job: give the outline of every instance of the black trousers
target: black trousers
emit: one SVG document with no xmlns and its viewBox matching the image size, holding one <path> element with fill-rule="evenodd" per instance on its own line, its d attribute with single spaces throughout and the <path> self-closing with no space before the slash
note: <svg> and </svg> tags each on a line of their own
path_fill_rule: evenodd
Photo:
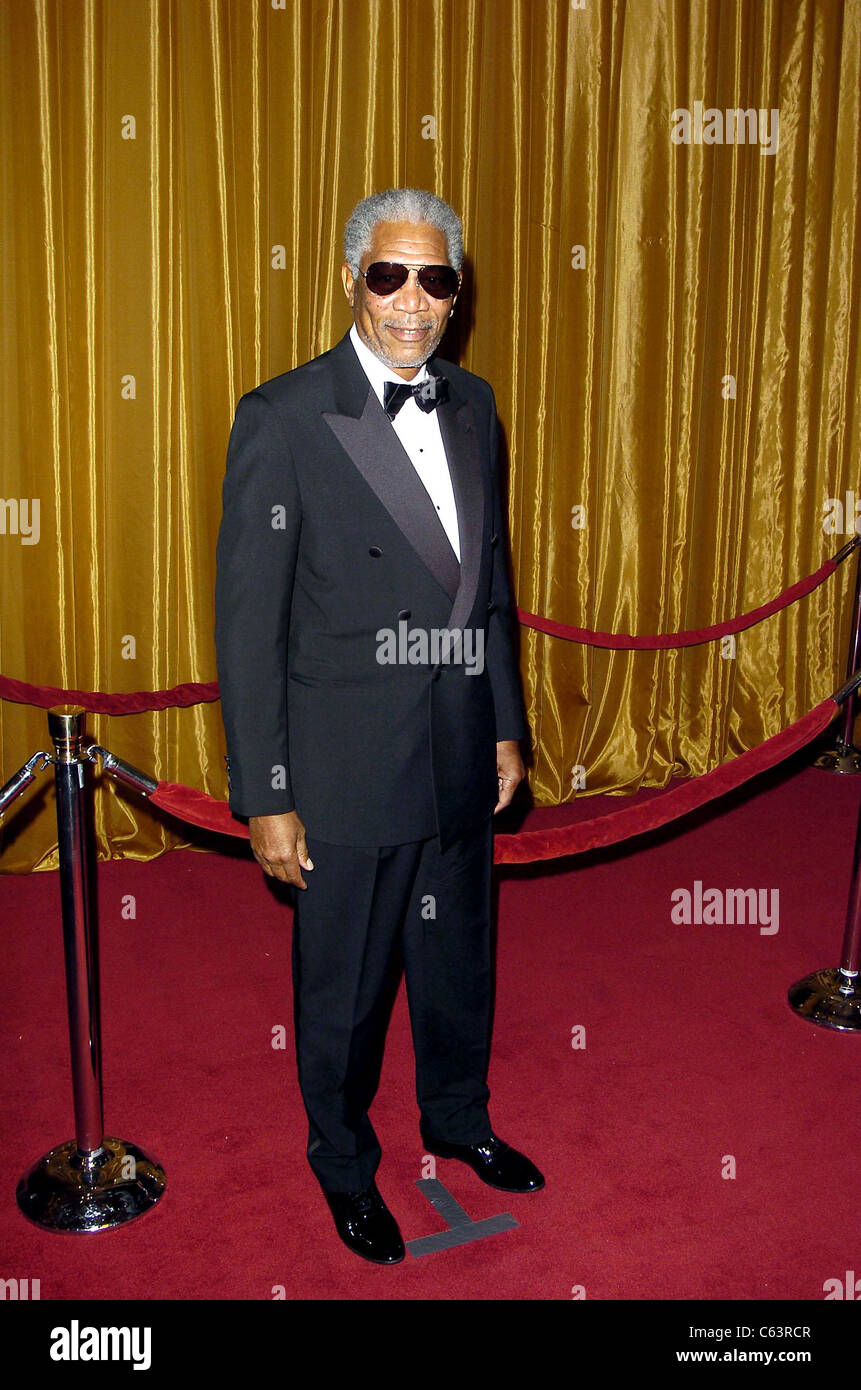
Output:
<svg viewBox="0 0 861 1390">
<path fill-rule="evenodd" d="M 481 1143 L 490 1137 L 487 1078 L 492 1013 L 491 906 L 492 824 L 490 819 L 441 854 L 437 837 L 392 847 L 358 848 L 307 840 L 314 870 L 304 872 L 307 890 L 297 889 L 293 931 L 294 1018 L 299 1082 L 309 1122 L 308 1159 L 322 1187 L 335 1192 L 365 1188 L 374 1178 L 382 1153 L 368 1113 L 379 1084 L 386 1032 L 403 965 L 416 1063 L 416 1089 L 422 1136 L 457 1143 Z"/>
</svg>

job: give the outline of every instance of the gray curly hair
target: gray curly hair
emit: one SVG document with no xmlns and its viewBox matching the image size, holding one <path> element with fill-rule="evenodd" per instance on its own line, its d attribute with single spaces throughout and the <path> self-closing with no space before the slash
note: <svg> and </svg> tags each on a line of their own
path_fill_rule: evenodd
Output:
<svg viewBox="0 0 861 1390">
<path fill-rule="evenodd" d="M 391 188 L 362 199 L 353 210 L 346 224 L 344 238 L 345 259 L 354 275 L 358 275 L 361 257 L 370 247 L 373 230 L 377 223 L 405 221 L 415 224 L 426 223 L 440 230 L 445 236 L 449 264 L 460 273 L 463 259 L 463 236 L 461 219 L 449 205 L 437 196 L 422 189 L 408 188 Z"/>
</svg>

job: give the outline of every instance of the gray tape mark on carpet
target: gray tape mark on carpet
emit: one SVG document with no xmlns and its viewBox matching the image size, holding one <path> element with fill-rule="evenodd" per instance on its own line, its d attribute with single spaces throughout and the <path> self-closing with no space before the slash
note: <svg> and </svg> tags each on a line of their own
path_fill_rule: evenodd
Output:
<svg viewBox="0 0 861 1390">
<path fill-rule="evenodd" d="M 416 1184 L 451 1229 L 406 1242 L 406 1249 L 415 1257 L 450 1249 L 500 1232 L 518 1227 L 519 1223 L 508 1213 L 474 1222 L 438 1179 L 418 1179 Z"/>
</svg>

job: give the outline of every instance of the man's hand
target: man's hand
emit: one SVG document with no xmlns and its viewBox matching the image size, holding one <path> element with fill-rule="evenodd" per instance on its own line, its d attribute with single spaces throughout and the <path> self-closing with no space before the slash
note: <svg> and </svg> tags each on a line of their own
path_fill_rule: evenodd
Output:
<svg viewBox="0 0 861 1390">
<path fill-rule="evenodd" d="M 497 765 L 499 792 L 499 800 L 494 810 L 495 814 L 510 804 L 516 788 L 525 776 L 525 767 L 520 754 L 520 747 L 518 741 L 502 741 L 497 743 Z"/>
<path fill-rule="evenodd" d="M 306 842 L 306 830 L 297 813 L 293 812 L 249 818 L 249 830 L 251 847 L 255 858 L 266 874 L 304 889 L 308 886 L 302 876 L 301 869 L 312 870 L 314 866 L 308 854 Z"/>
</svg>

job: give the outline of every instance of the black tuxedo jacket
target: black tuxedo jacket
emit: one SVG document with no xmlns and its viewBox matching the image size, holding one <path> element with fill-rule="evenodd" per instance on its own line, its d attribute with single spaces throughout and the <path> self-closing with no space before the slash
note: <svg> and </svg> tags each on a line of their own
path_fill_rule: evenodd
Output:
<svg viewBox="0 0 861 1390">
<path fill-rule="evenodd" d="M 215 641 L 226 740 L 230 808 L 243 818 L 297 810 L 310 837 L 344 845 L 394 845 L 439 834 L 442 850 L 492 812 L 497 798 L 496 741 L 523 738 L 527 728 L 512 641 L 513 602 L 507 574 L 505 532 L 497 478 L 497 419 L 492 389 L 484 379 L 437 358 L 430 368 L 448 378 L 450 398 L 437 409 L 457 507 L 461 552 L 459 563 L 433 505 L 346 336 L 333 349 L 241 396 L 230 435 L 217 554 Z M 468 663 L 381 664 L 379 632 L 480 629 L 484 636 L 484 670 L 470 675 Z"/>
</svg>

